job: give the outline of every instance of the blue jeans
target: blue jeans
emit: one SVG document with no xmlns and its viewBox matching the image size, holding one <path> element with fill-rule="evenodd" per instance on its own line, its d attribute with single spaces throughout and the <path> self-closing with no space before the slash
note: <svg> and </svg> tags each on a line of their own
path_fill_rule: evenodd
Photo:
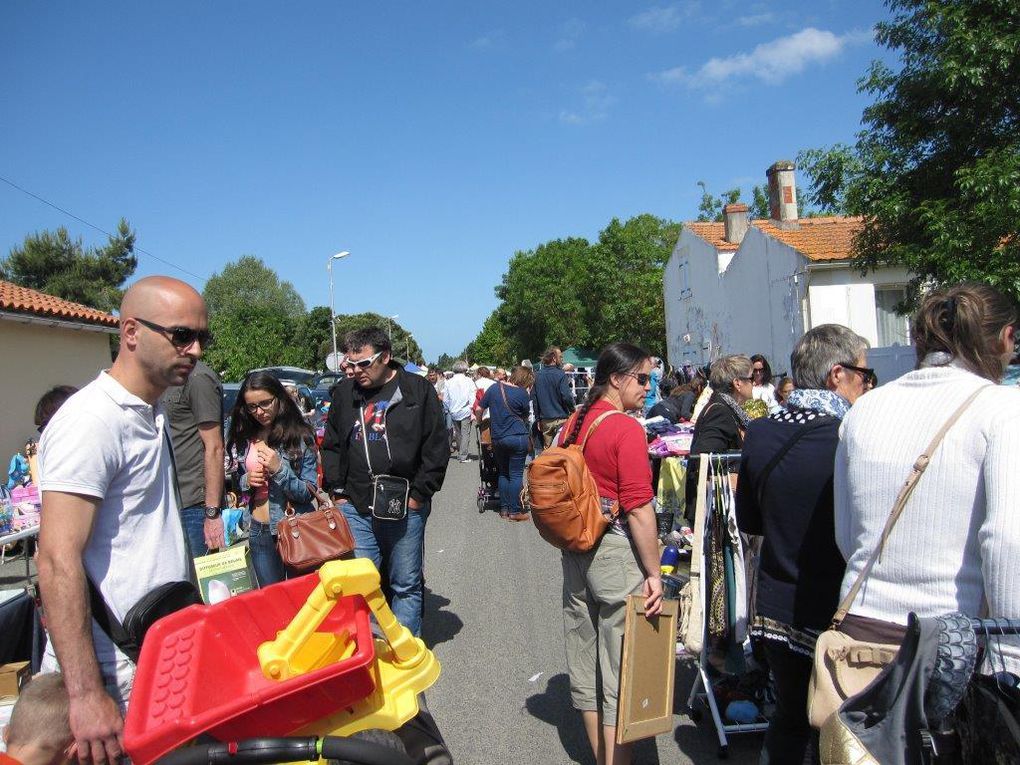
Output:
<svg viewBox="0 0 1020 765">
<path fill-rule="evenodd" d="M 275 536 L 271 534 L 270 526 L 252 519 L 250 523 L 249 540 L 252 566 L 261 589 L 289 578 L 295 574 L 286 567 L 277 549 Z"/>
<path fill-rule="evenodd" d="M 498 473 L 498 486 L 501 509 L 513 514 L 523 512 L 520 502 L 520 492 L 522 487 L 525 464 L 528 453 L 528 436 L 510 436 L 505 438 L 493 441 L 494 450 Z"/>
<path fill-rule="evenodd" d="M 181 509 L 180 513 L 183 529 L 192 559 L 208 554 L 208 549 L 205 542 L 204 532 L 205 512 L 204 504 Z"/>
<path fill-rule="evenodd" d="M 421 634 L 423 599 L 423 578 L 422 573 L 425 525 L 431 508 L 430 501 L 417 510 L 408 509 L 407 517 L 400 521 L 384 521 L 373 518 L 370 514 L 362 515 L 348 502 L 340 506 L 346 516 L 356 544 L 355 556 L 371 559 L 379 570 L 383 581 L 388 583 L 384 590 L 395 617 L 417 637 Z"/>
</svg>

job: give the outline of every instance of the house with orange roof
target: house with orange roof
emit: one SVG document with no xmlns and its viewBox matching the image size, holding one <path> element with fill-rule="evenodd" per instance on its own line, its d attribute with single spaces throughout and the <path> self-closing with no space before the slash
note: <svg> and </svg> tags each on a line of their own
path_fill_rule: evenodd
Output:
<svg viewBox="0 0 1020 765">
<path fill-rule="evenodd" d="M 79 388 L 94 379 L 100 370 L 111 365 L 110 335 L 118 334 L 119 321 L 116 316 L 76 303 L 0 280 L 0 358 L 4 358 L 4 373 L 0 378 L 0 462 L 5 467 L 11 455 L 23 449 L 28 438 L 35 433 L 34 416 L 35 405 L 42 394 L 56 385 L 72 385 Z"/>
<path fill-rule="evenodd" d="M 869 365 L 875 367 L 881 380 L 891 379 L 913 368 L 913 356 L 907 318 L 896 313 L 894 308 L 904 297 L 909 275 L 902 267 L 881 268 L 864 276 L 852 266 L 852 242 L 863 221 L 854 217 L 798 217 L 793 162 L 777 162 L 767 170 L 770 207 L 770 219 L 749 220 L 748 206 L 740 203 L 725 205 L 723 222 L 686 222 L 664 272 L 665 314 L 669 362 L 675 366 L 686 364 L 702 365 L 731 353 L 764 354 L 775 373 L 789 372 L 789 359 L 796 341 L 810 328 L 829 322 L 846 325 L 870 342 Z"/>
</svg>

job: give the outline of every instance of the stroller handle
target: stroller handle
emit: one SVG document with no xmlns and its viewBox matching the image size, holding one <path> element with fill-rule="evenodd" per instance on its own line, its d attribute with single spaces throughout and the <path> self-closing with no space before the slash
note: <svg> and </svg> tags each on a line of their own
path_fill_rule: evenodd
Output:
<svg viewBox="0 0 1020 765">
<path fill-rule="evenodd" d="M 405 754 L 369 741 L 331 736 L 326 736 L 319 741 L 316 737 L 279 737 L 251 738 L 235 742 L 199 744 L 178 749 L 157 760 L 158 765 L 259 765 L 286 762 L 315 761 L 319 759 L 344 760 L 360 765 L 414 765 L 412 760 Z"/>
</svg>

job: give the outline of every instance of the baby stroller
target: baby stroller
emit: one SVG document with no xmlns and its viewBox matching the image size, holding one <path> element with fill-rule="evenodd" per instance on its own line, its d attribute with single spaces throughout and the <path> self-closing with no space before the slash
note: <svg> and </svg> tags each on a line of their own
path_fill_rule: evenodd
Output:
<svg viewBox="0 0 1020 765">
<path fill-rule="evenodd" d="M 479 513 L 483 513 L 487 510 L 499 511 L 500 505 L 498 486 L 498 471 L 490 432 L 488 427 L 482 428 L 476 428 L 476 439 L 478 448 L 479 460 L 480 484 L 477 497 L 477 505 Z"/>
</svg>

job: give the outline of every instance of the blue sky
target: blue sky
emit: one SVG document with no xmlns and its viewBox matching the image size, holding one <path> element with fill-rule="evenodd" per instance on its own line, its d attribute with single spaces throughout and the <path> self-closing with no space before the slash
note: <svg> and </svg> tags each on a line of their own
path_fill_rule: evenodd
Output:
<svg viewBox="0 0 1020 765">
<path fill-rule="evenodd" d="M 138 246 L 189 274 L 140 253 L 136 276 L 168 272 L 196 285 L 245 253 L 256 255 L 293 284 L 309 306 L 328 305 L 327 258 L 340 249 L 353 254 L 335 267 L 336 310 L 396 314 L 432 358 L 462 350 L 497 303 L 493 291 L 514 252 L 563 236 L 595 237 L 610 219 L 648 212 L 678 221 L 695 218 L 702 179 L 714 193 L 764 182 L 765 167 L 804 148 L 851 140 L 868 99 L 855 90 L 870 61 L 885 54 L 872 40 L 871 28 L 888 13 L 877 0 L 790 2 L 448 2 L 63 2 L 0 2 L 0 175 L 109 231 L 123 215 L 138 232 Z M 34 231 L 65 226 L 91 244 L 106 237 L 0 182 L 0 254 Z"/>
</svg>

